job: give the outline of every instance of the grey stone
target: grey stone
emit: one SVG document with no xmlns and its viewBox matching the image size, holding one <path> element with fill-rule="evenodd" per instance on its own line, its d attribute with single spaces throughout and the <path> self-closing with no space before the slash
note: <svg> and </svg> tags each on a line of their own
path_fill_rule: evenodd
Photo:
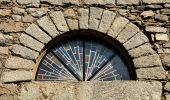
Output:
<svg viewBox="0 0 170 100">
<path fill-rule="evenodd" d="M 117 0 L 117 4 L 120 5 L 139 5 L 139 2 L 141 1 L 137 0 Z"/>
<path fill-rule="evenodd" d="M 12 10 L 14 14 L 19 14 L 20 15 L 25 13 L 25 9 L 20 8 L 16 7 L 13 7 Z"/>
<path fill-rule="evenodd" d="M 156 67 L 152 68 L 144 68 L 138 69 L 136 70 L 137 78 L 140 79 L 165 79 L 166 78 L 165 73 L 165 69 L 164 71 L 163 67 Z"/>
<path fill-rule="evenodd" d="M 48 8 L 43 7 L 41 8 L 28 8 L 25 10 L 33 16 L 36 17 L 40 17 L 46 14 L 49 10 Z"/>
<path fill-rule="evenodd" d="M 125 43 L 126 41 L 132 37 L 137 33 L 140 31 L 138 27 L 132 23 L 128 23 L 130 24 L 127 24 L 125 28 L 121 31 L 116 39 L 121 43 Z"/>
<path fill-rule="evenodd" d="M 126 49 L 128 50 L 136 47 L 147 42 L 149 42 L 148 38 L 143 34 L 145 33 L 140 32 L 135 35 L 133 37 L 123 44 Z"/>
<path fill-rule="evenodd" d="M 104 10 L 101 21 L 99 27 L 98 31 L 99 30 L 101 32 L 106 33 L 110 27 L 116 15 L 116 14 L 111 11 L 105 10 Z"/>
<path fill-rule="evenodd" d="M 47 43 L 51 40 L 51 37 L 49 36 L 44 32 L 36 25 L 35 24 L 31 24 L 26 30 L 25 32 L 34 37 L 38 40 L 41 41 L 41 42 L 46 44 Z"/>
<path fill-rule="evenodd" d="M 165 21 L 165 22 L 169 20 L 167 19 L 169 19 L 167 15 L 165 15 L 157 14 L 156 16 L 155 14 L 155 19 L 161 21 Z"/>
<path fill-rule="evenodd" d="M 152 49 L 150 44 L 148 43 L 145 44 L 138 47 L 128 51 L 130 56 L 135 58 L 136 57 L 145 56 L 157 53 Z"/>
<path fill-rule="evenodd" d="M 63 13 L 60 11 L 56 11 L 52 13 L 51 12 L 50 16 L 52 19 L 54 23 L 58 29 L 59 30 L 62 32 L 66 32 L 70 30 L 69 29 L 65 20 Z"/>
<path fill-rule="evenodd" d="M 170 66 L 170 55 L 162 55 L 161 58 L 163 65 L 169 68 Z"/>
<path fill-rule="evenodd" d="M 22 44 L 35 50 L 39 52 L 43 49 L 44 45 L 45 44 L 43 44 L 29 36 L 25 34 L 23 34 L 20 36 L 20 40 L 21 44 Z"/>
<path fill-rule="evenodd" d="M 35 60 L 39 54 L 38 52 L 32 50 L 20 45 L 16 44 L 14 45 L 13 46 L 12 51 L 13 53 L 21 56 L 28 59 L 32 59 Z"/>
<path fill-rule="evenodd" d="M 143 11 L 141 14 L 141 16 L 143 16 L 145 18 L 154 16 L 156 14 L 151 10 L 147 11 Z"/>
<path fill-rule="evenodd" d="M 76 5 L 80 5 L 80 1 L 78 0 L 62 0 L 63 4 L 71 4 Z"/>
<path fill-rule="evenodd" d="M 115 0 L 84 0 L 84 2 L 82 3 L 90 5 L 96 4 L 99 5 L 115 5 Z"/>
<path fill-rule="evenodd" d="M 88 25 L 89 15 L 89 10 L 88 9 L 80 8 L 79 10 L 78 8 L 79 18 L 78 16 L 79 21 L 79 25 L 80 29 L 88 29 Z"/>
<path fill-rule="evenodd" d="M 162 63 L 160 58 L 158 54 L 154 54 L 154 55 L 143 56 L 138 58 L 133 59 L 134 64 L 136 68 L 149 67 L 163 66 L 162 65 Z"/>
<path fill-rule="evenodd" d="M 78 24 L 78 20 L 74 19 L 66 19 L 68 25 L 71 31 L 72 30 L 78 30 L 79 28 Z"/>
<path fill-rule="evenodd" d="M 160 5 L 146 5 L 147 8 L 154 9 L 162 9 L 164 7 Z"/>
<path fill-rule="evenodd" d="M 156 4 L 165 3 L 165 0 L 143 0 L 143 3 L 150 4 Z"/>
<path fill-rule="evenodd" d="M 155 37 L 156 40 L 159 41 L 165 41 L 165 42 L 169 41 L 169 37 L 168 34 L 156 34 Z"/>
<path fill-rule="evenodd" d="M 40 19 L 37 21 L 39 26 L 43 28 L 50 36 L 54 38 L 55 37 L 58 35 L 59 35 L 59 33 L 56 28 L 52 21 L 51 20 L 51 19 L 46 16 L 44 16 L 44 17 Z"/>
<path fill-rule="evenodd" d="M 167 28 L 162 27 L 150 26 L 146 26 L 145 29 L 147 32 L 158 33 L 166 33 L 167 32 Z"/>
<path fill-rule="evenodd" d="M 3 75 L 3 82 L 12 82 L 25 81 L 30 81 L 32 78 L 32 72 L 30 71 L 26 71 L 16 70 L 18 71 L 14 71 L 4 72 Z"/>
<path fill-rule="evenodd" d="M 30 15 L 26 15 L 22 17 L 23 22 L 32 22 L 36 19 Z"/>
<path fill-rule="evenodd" d="M 31 60 L 24 59 L 16 56 L 11 56 L 11 57 L 7 59 L 5 63 L 5 67 L 11 69 L 32 69 L 34 64 L 35 63 Z"/>
<path fill-rule="evenodd" d="M 89 29 L 92 29 L 97 30 L 102 16 L 103 10 L 102 8 L 92 7 L 90 7 L 90 14 L 89 25 Z"/>
<path fill-rule="evenodd" d="M 63 5 L 62 0 L 39 0 L 42 2 L 48 3 L 54 5 Z"/>
<path fill-rule="evenodd" d="M 0 0 L 0 3 L 5 2 L 6 2 L 8 3 L 12 1 L 10 0 Z"/>
<path fill-rule="evenodd" d="M 170 15 L 170 9 L 161 9 L 161 14 Z"/>
<path fill-rule="evenodd" d="M 22 17 L 19 15 L 12 15 L 12 18 L 16 21 L 21 21 Z"/>
<path fill-rule="evenodd" d="M 26 5 L 35 7 L 39 7 L 40 3 L 40 0 L 17 0 L 17 4 L 18 3 L 22 5 Z"/>
<path fill-rule="evenodd" d="M 170 82 L 167 82 L 165 85 L 164 90 L 168 91 L 169 93 L 170 91 Z"/>
<path fill-rule="evenodd" d="M 170 8 L 170 4 L 165 4 L 164 7 L 166 8 Z"/>
<path fill-rule="evenodd" d="M 114 38 L 118 37 L 117 36 L 129 22 L 129 20 L 125 18 L 121 17 L 117 17 L 112 24 L 112 25 L 108 32 L 108 35 L 112 36 Z"/>
<path fill-rule="evenodd" d="M 26 100 L 43 99 L 62 100 L 161 100 L 162 90 L 162 84 L 159 82 L 154 81 L 154 82 L 134 81 L 123 81 L 97 82 L 93 81 L 95 82 L 90 81 L 90 82 L 43 82 L 38 82 L 28 83 L 22 84 L 22 86 L 19 93 L 19 98 L 22 99 Z"/>
</svg>

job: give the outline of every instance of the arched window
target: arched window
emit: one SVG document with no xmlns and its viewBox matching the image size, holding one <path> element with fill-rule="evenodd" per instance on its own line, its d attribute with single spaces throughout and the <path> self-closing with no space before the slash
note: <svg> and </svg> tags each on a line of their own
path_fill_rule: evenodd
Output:
<svg viewBox="0 0 170 100">
<path fill-rule="evenodd" d="M 36 75 L 36 80 L 39 81 L 60 81 L 58 80 L 65 81 L 69 80 L 88 81 L 96 80 L 101 81 L 124 80 L 128 80 L 132 79 L 131 74 L 131 70 L 130 72 L 128 68 L 129 66 L 130 65 L 126 64 L 125 60 L 118 50 L 111 45 L 107 42 L 102 39 L 101 40 L 94 37 L 82 36 L 73 36 L 75 37 L 65 38 L 55 44 L 49 49 L 44 57 L 41 61 L 38 68 Z"/>
</svg>

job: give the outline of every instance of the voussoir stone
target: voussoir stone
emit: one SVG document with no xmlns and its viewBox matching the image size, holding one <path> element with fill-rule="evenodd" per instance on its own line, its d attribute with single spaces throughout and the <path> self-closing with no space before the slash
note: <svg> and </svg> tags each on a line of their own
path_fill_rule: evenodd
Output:
<svg viewBox="0 0 170 100">
<path fill-rule="evenodd" d="M 51 37 L 49 36 L 36 25 L 35 24 L 31 24 L 26 30 L 25 32 L 30 35 L 32 36 L 43 43 L 48 43 L 51 39 Z"/>
<path fill-rule="evenodd" d="M 147 32 L 158 33 L 166 33 L 167 32 L 167 28 L 162 27 L 150 26 L 146 26 L 145 29 Z"/>
<path fill-rule="evenodd" d="M 121 43 L 124 43 L 129 39 L 134 36 L 134 35 L 140 31 L 138 27 L 132 23 L 128 23 L 130 24 L 126 24 L 128 25 L 121 31 L 116 39 Z"/>
<path fill-rule="evenodd" d="M 19 57 L 13 56 L 11 56 L 11 57 L 7 59 L 5 63 L 5 67 L 11 69 L 32 69 L 34 64 L 35 63 L 31 60 L 24 59 Z"/>
<path fill-rule="evenodd" d="M 108 34 L 109 35 L 114 38 L 118 37 L 117 36 L 129 22 L 129 20 L 123 17 L 120 16 L 116 18 L 112 24 L 111 28 L 109 29 Z"/>
<path fill-rule="evenodd" d="M 48 3 L 54 5 L 63 5 L 62 0 L 39 0 L 42 2 Z"/>
<path fill-rule="evenodd" d="M 102 16 L 103 10 L 102 8 L 92 7 L 90 7 L 90 14 L 89 25 L 89 29 L 92 29 L 97 30 Z"/>
<path fill-rule="evenodd" d="M 4 72 L 3 75 L 3 82 L 11 82 L 24 81 L 30 81 L 32 78 L 32 71 L 28 71 L 16 70 L 18 71 L 14 71 Z"/>
<path fill-rule="evenodd" d="M 143 56 L 138 58 L 133 59 L 134 64 L 136 68 L 149 67 L 163 66 L 162 65 L 162 63 L 158 54 L 154 54 L 154 55 Z"/>
<path fill-rule="evenodd" d="M 104 10 L 101 21 L 99 27 L 98 31 L 99 30 L 101 32 L 106 33 L 110 27 L 112 22 L 113 22 L 114 19 L 116 15 L 114 12 L 106 10 Z"/>
<path fill-rule="evenodd" d="M 88 29 L 88 25 L 89 15 L 89 9 L 80 8 L 79 10 L 78 8 L 78 12 L 79 16 L 78 17 L 79 21 L 79 25 L 80 29 Z"/>
<path fill-rule="evenodd" d="M 117 4 L 120 5 L 139 5 L 140 0 L 117 0 Z"/>
<path fill-rule="evenodd" d="M 50 36 L 54 38 L 55 37 L 59 34 L 59 33 L 56 28 L 52 21 L 51 20 L 51 19 L 46 16 L 44 16 L 44 17 L 40 19 L 37 21 L 39 26 L 43 28 Z"/>
<path fill-rule="evenodd" d="M 40 52 L 43 48 L 44 46 L 44 44 L 43 44 L 29 36 L 25 34 L 22 34 L 20 37 L 20 42 L 24 45 L 33 49 Z"/>
<path fill-rule="evenodd" d="M 135 58 L 136 57 L 145 56 L 157 53 L 152 49 L 150 44 L 148 43 L 145 44 L 140 46 L 136 48 L 132 49 L 128 51 L 130 56 Z"/>
<path fill-rule="evenodd" d="M 78 30 L 79 28 L 78 24 L 78 20 L 76 19 L 66 19 L 68 25 L 71 31 L 72 30 Z"/>
<path fill-rule="evenodd" d="M 165 0 L 141 0 L 144 2 L 142 3 L 151 4 L 156 4 L 165 3 Z"/>
<path fill-rule="evenodd" d="M 149 42 L 148 38 L 141 32 L 140 32 L 135 35 L 133 37 L 123 44 L 126 49 L 128 50 L 136 47 L 147 42 Z"/>
<path fill-rule="evenodd" d="M 17 0 L 17 4 L 18 3 L 22 5 L 26 5 L 35 7 L 39 7 L 40 3 L 40 0 Z"/>
<path fill-rule="evenodd" d="M 137 78 L 140 79 L 165 79 L 166 78 L 165 71 L 163 67 L 155 67 L 153 68 L 141 68 L 136 70 Z"/>
<path fill-rule="evenodd" d="M 16 44 L 14 46 L 13 44 L 12 52 L 25 58 L 30 59 L 34 59 L 32 60 L 36 59 L 39 54 L 39 53 L 30 49 L 20 45 Z"/>
</svg>

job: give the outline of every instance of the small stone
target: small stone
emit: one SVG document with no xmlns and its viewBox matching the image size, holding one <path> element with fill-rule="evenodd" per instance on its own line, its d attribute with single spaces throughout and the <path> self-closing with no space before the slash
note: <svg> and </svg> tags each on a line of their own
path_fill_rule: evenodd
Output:
<svg viewBox="0 0 170 100">
<path fill-rule="evenodd" d="M 170 94 L 166 94 L 168 95 L 165 95 L 166 100 L 170 100 Z"/>
<path fill-rule="evenodd" d="M 159 9 L 164 8 L 160 5 L 146 5 L 147 8 L 154 9 Z"/>
<path fill-rule="evenodd" d="M 158 4 L 165 3 L 165 0 L 141 0 L 144 2 L 142 3 L 151 4 Z"/>
<path fill-rule="evenodd" d="M 41 2 L 48 3 L 54 5 L 63 5 L 63 4 L 62 0 L 40 0 Z"/>
<path fill-rule="evenodd" d="M 65 18 L 66 17 L 72 17 L 76 16 L 76 15 L 75 11 L 71 8 L 67 9 L 64 11 Z"/>
<path fill-rule="evenodd" d="M 30 15 L 25 15 L 27 16 L 22 17 L 23 22 L 32 22 L 36 19 Z"/>
<path fill-rule="evenodd" d="M 167 41 L 165 42 L 169 41 L 169 36 L 166 34 L 156 34 L 155 37 L 157 41 Z"/>
<path fill-rule="evenodd" d="M 11 10 L 5 9 L 0 9 L 0 16 L 10 16 L 11 12 Z"/>
<path fill-rule="evenodd" d="M 115 5 L 115 0 L 84 0 L 83 4 L 84 2 L 84 4 L 93 5 L 95 4 L 100 5 Z"/>
<path fill-rule="evenodd" d="M 164 88 L 166 91 L 170 92 L 170 82 L 167 82 Z"/>
<path fill-rule="evenodd" d="M 26 71 L 16 70 L 18 71 L 14 71 L 4 72 L 3 75 L 3 82 L 12 82 L 25 81 L 30 81 L 32 78 L 32 72 L 30 71 Z"/>
<path fill-rule="evenodd" d="M 126 16 L 129 12 L 129 10 L 123 9 L 119 9 L 118 11 L 122 16 Z"/>
<path fill-rule="evenodd" d="M 20 15 L 25 13 L 25 9 L 20 8 L 16 7 L 13 7 L 12 10 L 14 14 L 19 14 Z"/>
<path fill-rule="evenodd" d="M 21 56 L 25 58 L 35 60 L 39 54 L 38 52 L 32 50 L 20 45 L 16 44 L 14 46 L 13 44 L 12 51 L 13 53 Z"/>
<path fill-rule="evenodd" d="M 7 47 L 0 47 L 0 54 L 3 54 L 8 55 L 9 53 L 9 48 Z"/>
<path fill-rule="evenodd" d="M 10 0 L 0 0 L 0 3 L 5 3 L 3 2 L 7 3 L 6 2 L 8 3 L 12 1 Z"/>
<path fill-rule="evenodd" d="M 63 4 L 67 4 L 78 5 L 80 4 L 79 0 L 62 0 Z"/>
<path fill-rule="evenodd" d="M 78 30 L 79 28 L 78 24 L 78 20 L 74 19 L 66 19 L 68 25 L 71 31 L 72 30 Z"/>
<path fill-rule="evenodd" d="M 170 48 L 170 41 L 167 42 L 162 46 L 166 48 Z"/>
<path fill-rule="evenodd" d="M 161 58 L 163 65 L 169 68 L 170 68 L 170 55 L 162 55 Z"/>
<path fill-rule="evenodd" d="M 79 25 L 80 29 L 88 29 L 88 25 L 89 15 L 89 10 L 87 9 L 81 8 L 78 10 L 79 18 L 78 16 L 79 21 Z"/>
<path fill-rule="evenodd" d="M 158 33 L 166 33 L 167 32 L 167 28 L 162 27 L 150 26 L 146 26 L 145 29 L 147 32 Z"/>
<path fill-rule="evenodd" d="M 25 5 L 33 7 L 39 7 L 40 3 L 40 0 L 17 0 L 17 3 L 21 5 Z"/>
<path fill-rule="evenodd" d="M 170 9 L 161 9 L 161 14 L 170 15 Z"/>
<path fill-rule="evenodd" d="M 118 0 L 117 3 L 119 5 L 139 5 L 139 2 L 141 1 L 137 0 Z"/>
<path fill-rule="evenodd" d="M 15 84 L 2 84 L 1 82 L 0 87 L 0 95 L 8 94 L 8 95 L 12 95 L 17 92 L 18 92 L 17 87 L 17 85 Z M 2 99 L 1 96 L 0 96 L 1 100 L 13 100 L 11 99 Z"/>
<path fill-rule="evenodd" d="M 170 8 L 170 4 L 165 4 L 164 7 L 166 8 Z"/>
<path fill-rule="evenodd" d="M 155 14 L 155 19 L 161 21 L 165 21 L 165 22 L 169 20 L 167 19 L 169 19 L 167 15 L 163 15 L 157 14 L 156 16 Z"/>
<path fill-rule="evenodd" d="M 33 16 L 36 17 L 40 17 L 46 14 L 49 10 L 48 8 L 28 8 L 25 10 Z"/>
<path fill-rule="evenodd" d="M 19 57 L 13 56 L 9 58 L 8 58 L 5 63 L 5 67 L 11 69 L 33 69 L 34 62 L 31 60 L 24 59 Z"/>
<path fill-rule="evenodd" d="M 3 34 L 1 32 L 0 34 L 0 42 L 1 46 L 3 44 L 5 44 L 6 40 Z"/>
<path fill-rule="evenodd" d="M 156 14 L 151 10 L 147 11 L 143 11 L 141 14 L 141 16 L 143 16 L 145 18 L 154 16 Z"/>
<path fill-rule="evenodd" d="M 23 18 L 19 15 L 12 15 L 12 18 L 16 21 L 21 21 L 21 18 Z"/>
</svg>

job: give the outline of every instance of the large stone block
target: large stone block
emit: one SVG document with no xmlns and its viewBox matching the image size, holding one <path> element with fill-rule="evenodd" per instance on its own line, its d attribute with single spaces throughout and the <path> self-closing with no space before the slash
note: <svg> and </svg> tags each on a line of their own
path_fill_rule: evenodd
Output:
<svg viewBox="0 0 170 100">
<path fill-rule="evenodd" d="M 14 46 L 13 44 L 12 51 L 13 53 L 21 56 L 28 59 L 32 59 L 35 60 L 39 54 L 38 52 L 32 50 L 20 45 L 16 44 Z"/>
<path fill-rule="evenodd" d="M 51 37 L 49 36 L 36 25 L 35 24 L 31 24 L 26 30 L 25 32 L 30 35 L 34 37 L 38 40 L 42 42 L 43 43 L 48 43 L 51 39 Z"/>
<path fill-rule="evenodd" d="M 89 15 L 89 9 L 80 8 L 79 10 L 78 8 L 79 18 L 78 16 L 79 21 L 79 25 L 80 29 L 88 29 L 88 25 Z"/>
<path fill-rule="evenodd" d="M 40 0 L 17 0 L 17 4 L 18 3 L 22 5 L 26 5 L 35 7 L 39 7 L 40 3 Z"/>
<path fill-rule="evenodd" d="M 35 63 L 31 60 L 24 59 L 19 57 L 13 56 L 9 58 L 8 58 L 5 63 L 5 67 L 11 69 L 32 69 L 34 64 Z"/>
<path fill-rule="evenodd" d="M 117 4 L 120 5 L 139 5 L 140 1 L 141 0 L 117 0 Z"/>
</svg>

